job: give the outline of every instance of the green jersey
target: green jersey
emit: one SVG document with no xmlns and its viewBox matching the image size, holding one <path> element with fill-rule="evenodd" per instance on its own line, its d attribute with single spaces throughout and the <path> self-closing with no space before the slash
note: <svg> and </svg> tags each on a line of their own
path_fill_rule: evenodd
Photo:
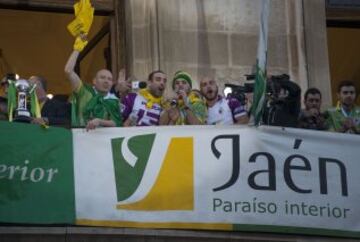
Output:
<svg viewBox="0 0 360 242">
<path fill-rule="evenodd" d="M 327 111 L 327 121 L 326 121 L 330 131 L 340 132 L 353 133 L 360 133 L 360 107 L 355 107 L 348 113 L 342 108 L 340 107 L 336 107 L 338 108 L 332 108 Z M 344 123 L 347 119 L 351 119 L 355 124 L 356 126 L 354 129 L 350 130 L 344 130 Z"/>
<path fill-rule="evenodd" d="M 95 118 L 98 118 L 107 120 L 111 120 L 115 122 L 116 126 L 122 126 L 122 121 L 120 113 L 120 108 L 119 101 L 115 95 L 109 93 L 104 96 L 98 93 L 93 87 L 86 84 L 81 83 L 78 90 L 74 91 L 71 98 L 72 110 L 72 127 L 82 127 L 86 126 L 87 122 Z"/>
</svg>

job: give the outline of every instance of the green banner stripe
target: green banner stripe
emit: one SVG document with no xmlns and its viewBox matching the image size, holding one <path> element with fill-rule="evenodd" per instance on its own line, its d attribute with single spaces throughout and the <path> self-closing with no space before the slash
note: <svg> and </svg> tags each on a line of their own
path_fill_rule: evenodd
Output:
<svg viewBox="0 0 360 242">
<path fill-rule="evenodd" d="M 63 223 L 73 224 L 75 220 L 75 206 L 74 183 L 73 160 L 72 135 L 70 130 L 59 128 L 52 128 L 44 129 L 38 125 L 18 123 L 0 122 L 0 222 L 15 223 L 51 224 L 52 223 L 65 224 Z"/>
</svg>

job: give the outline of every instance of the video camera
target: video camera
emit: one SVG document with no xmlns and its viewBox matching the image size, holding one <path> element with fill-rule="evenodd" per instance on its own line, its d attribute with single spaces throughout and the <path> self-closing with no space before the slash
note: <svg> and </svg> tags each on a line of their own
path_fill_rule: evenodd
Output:
<svg viewBox="0 0 360 242">
<path fill-rule="evenodd" d="M 227 97 L 229 97 L 237 99 L 241 104 L 241 105 L 245 105 L 246 103 L 246 94 L 248 93 L 252 93 L 254 90 L 254 83 L 252 82 L 250 83 L 245 83 L 242 87 L 242 85 L 229 84 L 225 84 L 225 89 L 230 89 L 227 93 L 224 89 L 224 91 Z M 252 75 L 245 75 L 247 81 L 254 80 L 255 78 L 255 74 L 250 74 Z"/>
<path fill-rule="evenodd" d="M 290 81 L 290 76 L 286 74 L 283 74 L 279 75 L 274 75 L 270 77 L 267 81 L 266 90 L 267 94 L 273 99 L 275 99 L 279 98 L 279 96 L 281 89 L 283 89 L 287 90 L 288 88 L 288 84 Z"/>
<path fill-rule="evenodd" d="M 280 74 L 282 75 L 274 75 L 269 78 L 266 83 L 266 88 L 267 98 L 273 100 L 279 100 L 280 93 L 281 89 L 283 89 L 292 93 L 290 88 L 289 83 L 291 83 L 289 75 L 285 74 Z M 227 95 L 233 98 L 236 98 L 243 106 L 245 103 L 245 99 L 246 93 L 250 93 L 254 92 L 254 82 L 249 82 L 251 83 L 245 83 L 244 85 L 226 84 L 225 85 L 226 88 L 231 88 L 231 92 Z M 255 80 L 256 75 L 255 74 L 251 74 L 249 75 L 245 75 L 247 81 Z"/>
<path fill-rule="evenodd" d="M 296 127 L 297 119 L 300 109 L 301 89 L 297 84 L 291 81 L 289 75 L 285 74 L 274 75 L 269 78 L 266 83 L 266 94 L 265 109 L 263 117 L 263 124 L 288 127 Z M 246 94 L 254 92 L 254 82 L 250 83 L 246 83 L 243 85 L 225 84 L 225 87 L 231 88 L 232 92 L 227 95 L 238 100 L 242 105 L 246 104 Z M 247 81 L 254 80 L 256 76 L 253 74 L 251 75 L 245 75 Z"/>
<path fill-rule="evenodd" d="M 226 96 L 229 97 L 237 99 L 241 104 L 241 105 L 245 105 L 246 103 L 246 93 L 252 93 L 254 89 L 254 83 L 245 83 L 242 87 L 241 85 L 229 84 L 225 84 L 225 87 L 231 89 L 231 92 Z"/>
</svg>

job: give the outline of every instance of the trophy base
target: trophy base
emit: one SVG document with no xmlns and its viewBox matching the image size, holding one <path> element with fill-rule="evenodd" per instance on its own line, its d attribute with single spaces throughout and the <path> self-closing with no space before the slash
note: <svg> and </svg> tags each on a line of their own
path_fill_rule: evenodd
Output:
<svg viewBox="0 0 360 242">
<path fill-rule="evenodd" d="M 31 123 L 32 119 L 31 117 L 25 116 L 18 116 L 14 118 L 13 121 L 16 122 L 27 123 Z"/>
</svg>

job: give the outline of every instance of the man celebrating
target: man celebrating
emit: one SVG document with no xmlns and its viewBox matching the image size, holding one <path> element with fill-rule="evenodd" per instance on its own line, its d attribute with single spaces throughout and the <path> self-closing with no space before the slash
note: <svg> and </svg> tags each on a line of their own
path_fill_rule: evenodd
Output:
<svg viewBox="0 0 360 242">
<path fill-rule="evenodd" d="M 157 70 L 149 74 L 148 78 L 147 89 L 142 89 L 137 93 L 130 93 L 122 99 L 123 108 L 122 109 L 123 121 L 125 119 L 124 126 L 148 126 L 159 125 L 159 121 L 160 115 L 163 109 L 163 95 L 165 87 L 167 80 L 166 74 L 161 70 Z"/>
<path fill-rule="evenodd" d="M 71 83 L 73 93 L 72 98 L 72 126 L 86 126 L 86 130 L 93 129 L 100 126 L 107 127 L 121 126 L 121 120 L 119 102 L 115 95 L 114 95 L 109 92 L 113 83 L 113 79 L 112 74 L 109 70 L 103 69 L 97 72 L 93 80 L 93 87 L 84 84 L 74 70 L 79 53 L 84 49 L 88 42 L 86 37 L 90 30 L 93 21 L 94 9 L 89 0 L 78 1 L 74 6 L 75 18 L 67 27 L 70 33 L 75 37 L 74 50 L 70 56 L 65 67 L 65 72 Z"/>
<path fill-rule="evenodd" d="M 75 73 L 74 69 L 77 59 L 82 48 L 78 48 L 75 42 L 74 49 L 67 62 L 65 68 L 65 72 L 71 83 L 73 93 L 71 102 L 72 106 L 72 126 L 86 126 L 87 130 L 96 128 L 97 127 L 110 127 L 121 126 L 121 120 L 119 102 L 115 95 L 114 95 L 109 92 L 113 83 L 113 77 L 111 72 L 105 69 L 99 70 L 96 74 L 93 80 L 93 86 L 90 86 L 82 82 L 79 76 Z M 76 42 L 84 40 L 77 38 Z"/>
<path fill-rule="evenodd" d="M 347 80 L 340 82 L 338 89 L 338 95 L 339 103 L 337 107 L 328 110 L 328 116 L 327 122 L 329 126 L 329 130 L 337 132 L 350 133 L 360 134 L 360 107 L 355 106 L 355 102 L 357 95 L 356 88 L 354 82 Z"/>
<path fill-rule="evenodd" d="M 208 113 L 207 124 L 213 125 L 214 124 L 226 125 L 237 124 L 247 124 L 249 120 L 245 107 L 241 105 L 237 99 L 233 98 L 226 98 L 226 99 L 218 94 L 218 87 L 215 80 L 208 77 L 206 77 L 201 80 L 200 85 L 200 89 L 202 94 L 205 98 L 208 109 Z"/>
<path fill-rule="evenodd" d="M 326 119 L 325 115 L 321 112 L 321 92 L 316 88 L 310 88 L 305 92 L 304 97 L 304 101 L 305 109 L 300 112 L 299 119 L 298 127 L 300 128 L 318 130 L 327 130 L 326 123 L 325 124 Z"/>
<path fill-rule="evenodd" d="M 176 72 L 173 80 L 172 87 L 177 96 L 171 101 L 166 110 L 162 113 L 160 123 L 162 125 L 196 125 L 205 124 L 206 117 L 207 113 L 205 103 L 202 98 L 200 93 L 199 95 L 195 90 L 191 91 L 192 85 L 192 80 L 191 76 L 187 73 L 183 71 Z"/>
</svg>

